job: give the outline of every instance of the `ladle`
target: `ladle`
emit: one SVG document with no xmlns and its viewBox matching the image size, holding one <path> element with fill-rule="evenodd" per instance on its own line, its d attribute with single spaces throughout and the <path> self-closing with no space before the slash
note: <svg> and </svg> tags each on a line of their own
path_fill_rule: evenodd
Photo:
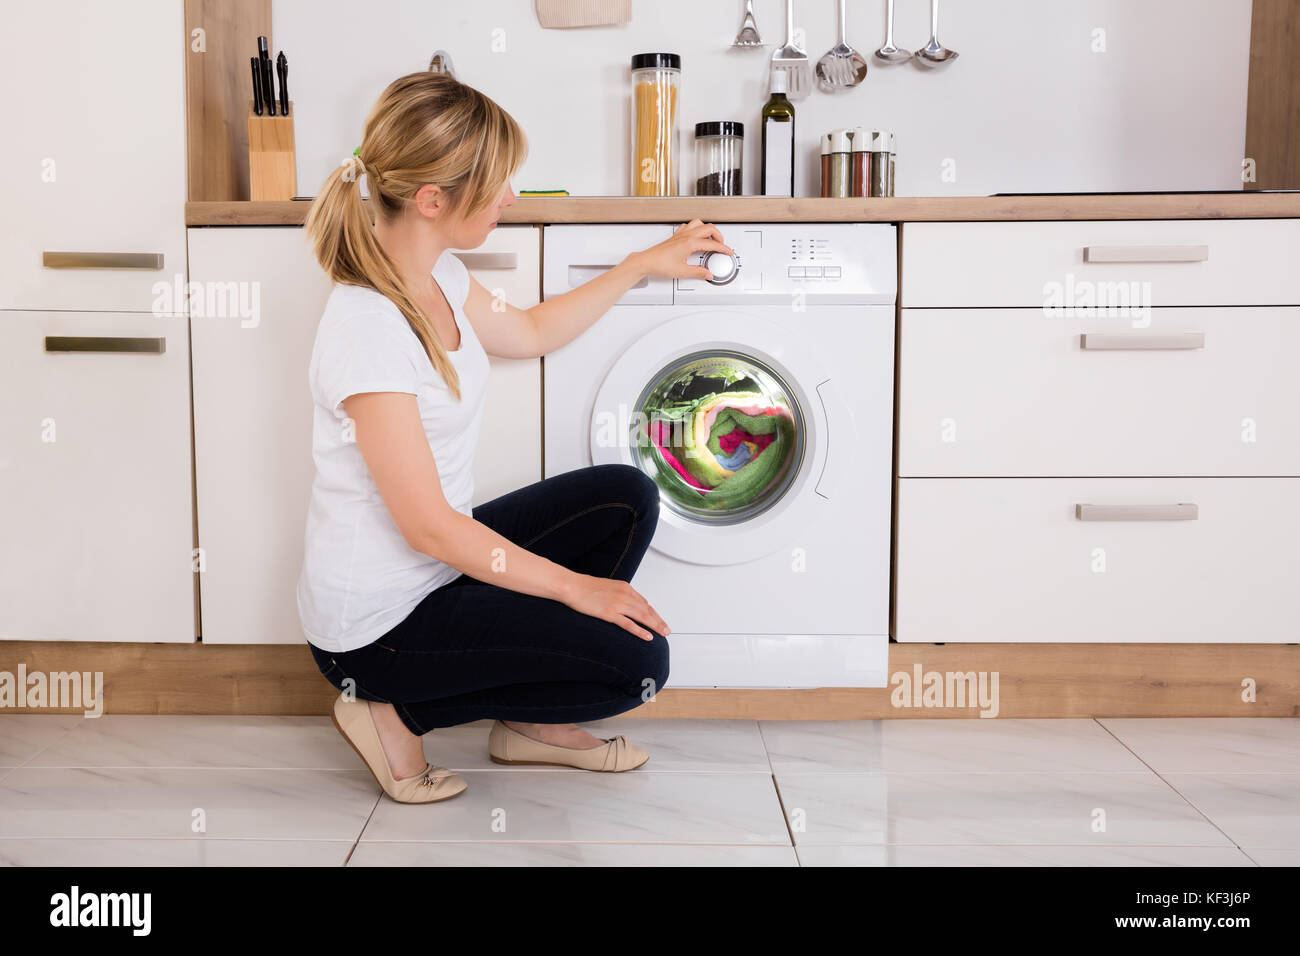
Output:
<svg viewBox="0 0 1300 956">
<path fill-rule="evenodd" d="M 930 40 L 926 46 L 916 51 L 915 56 L 919 63 L 937 65 L 955 60 L 958 56 L 957 52 L 946 48 L 941 45 L 937 38 L 939 0 L 931 0 L 931 22 L 932 32 Z"/>
</svg>

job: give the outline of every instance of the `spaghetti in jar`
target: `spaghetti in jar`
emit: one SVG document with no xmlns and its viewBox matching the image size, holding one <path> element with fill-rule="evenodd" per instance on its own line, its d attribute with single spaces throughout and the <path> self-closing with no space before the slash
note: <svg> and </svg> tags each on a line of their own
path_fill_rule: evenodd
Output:
<svg viewBox="0 0 1300 956">
<path fill-rule="evenodd" d="M 631 63 L 631 145 L 630 196 L 679 196 L 679 168 L 680 146 L 678 130 L 679 105 L 680 55 L 671 53 L 645 53 L 632 56 Z"/>
</svg>

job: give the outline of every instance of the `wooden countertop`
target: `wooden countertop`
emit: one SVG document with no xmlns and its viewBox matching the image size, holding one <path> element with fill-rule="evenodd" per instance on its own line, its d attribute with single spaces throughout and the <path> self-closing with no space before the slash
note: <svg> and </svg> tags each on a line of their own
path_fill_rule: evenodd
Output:
<svg viewBox="0 0 1300 956">
<path fill-rule="evenodd" d="M 524 197 L 504 211 L 502 223 L 684 222 L 696 217 L 710 222 L 953 221 L 1274 218 L 1300 218 L 1300 193 L 1239 193 L 994 197 L 796 198 L 758 197 Z M 303 225 L 310 205 L 308 201 L 274 202 L 187 202 L 186 221 L 189 226 Z"/>
</svg>

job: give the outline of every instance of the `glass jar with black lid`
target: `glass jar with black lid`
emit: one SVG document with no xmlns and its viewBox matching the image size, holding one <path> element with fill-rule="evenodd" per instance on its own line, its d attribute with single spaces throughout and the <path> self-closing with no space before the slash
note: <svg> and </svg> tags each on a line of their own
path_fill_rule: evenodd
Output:
<svg viewBox="0 0 1300 956">
<path fill-rule="evenodd" d="M 630 194 L 634 196 L 680 196 L 680 138 L 678 128 L 681 57 L 674 53 L 641 53 L 631 57 L 631 95 L 629 100 L 631 111 L 631 145 Z"/>
<path fill-rule="evenodd" d="M 695 165 L 696 169 L 695 194 L 701 196 L 738 196 L 743 194 L 743 123 L 731 121 L 709 121 L 695 124 Z"/>
</svg>

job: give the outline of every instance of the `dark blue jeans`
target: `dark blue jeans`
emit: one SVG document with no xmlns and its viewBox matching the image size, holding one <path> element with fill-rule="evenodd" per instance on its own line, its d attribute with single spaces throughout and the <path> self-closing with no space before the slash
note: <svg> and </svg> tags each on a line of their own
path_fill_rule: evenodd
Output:
<svg viewBox="0 0 1300 956">
<path fill-rule="evenodd" d="M 416 734 L 486 718 L 538 723 L 577 723 L 616 715 L 639 706 L 665 686 L 670 668 L 667 639 L 640 621 L 655 637 L 647 642 L 615 624 L 579 612 L 555 600 L 520 593 L 463 575 L 429 593 L 403 621 L 371 644 L 342 654 L 309 647 L 324 677 L 341 690 L 349 678 L 357 698 L 392 703 L 406 726 Z M 472 517 L 516 544 L 579 573 L 631 581 L 655 533 L 659 511 L 659 489 L 652 479 L 632 465 L 612 464 L 578 469 L 543 480 L 473 508 Z"/>
</svg>

